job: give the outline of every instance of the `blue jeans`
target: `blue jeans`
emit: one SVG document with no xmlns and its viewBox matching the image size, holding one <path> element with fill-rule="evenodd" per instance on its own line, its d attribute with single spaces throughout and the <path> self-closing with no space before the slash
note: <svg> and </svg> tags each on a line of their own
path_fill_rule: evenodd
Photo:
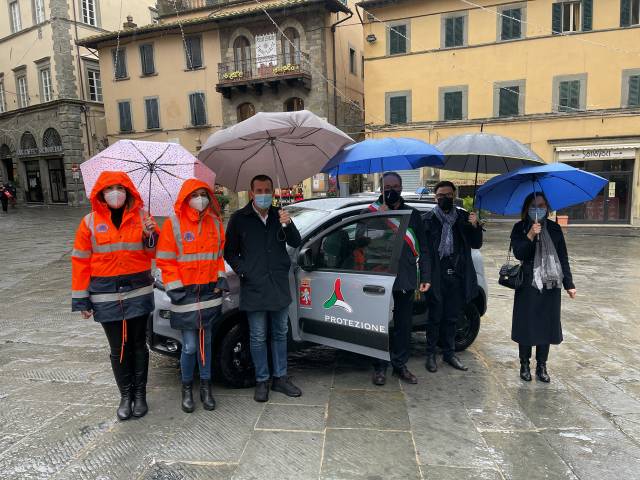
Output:
<svg viewBox="0 0 640 480">
<path fill-rule="evenodd" d="M 211 326 L 204 329 L 205 365 L 203 365 L 199 347 L 199 330 L 183 330 L 182 335 L 183 341 L 180 361 L 181 363 L 181 375 L 183 383 L 191 383 L 193 380 L 196 358 L 199 366 L 200 376 L 200 380 L 210 380 L 211 376 Z"/>
<path fill-rule="evenodd" d="M 287 344 L 288 322 L 288 307 L 282 310 L 269 312 L 263 311 L 247 312 L 250 332 L 250 349 L 252 358 L 256 372 L 256 381 L 260 382 L 268 380 L 270 376 L 269 371 L 267 343 L 267 316 L 271 321 L 271 348 L 273 368 L 273 377 L 279 377 L 286 376 L 287 372 Z"/>
</svg>

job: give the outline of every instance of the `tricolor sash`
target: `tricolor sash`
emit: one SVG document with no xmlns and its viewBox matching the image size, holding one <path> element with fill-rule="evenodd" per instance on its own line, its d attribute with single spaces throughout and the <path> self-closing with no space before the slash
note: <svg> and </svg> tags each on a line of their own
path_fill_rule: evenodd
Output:
<svg viewBox="0 0 640 480">
<path fill-rule="evenodd" d="M 405 241 L 411 250 L 414 256 L 417 257 L 419 256 L 419 246 L 417 238 L 413 229 L 409 227 L 406 231 L 404 237 Z M 395 232 L 399 230 L 400 225 L 400 221 L 395 218 L 387 218 L 385 220 L 391 229 Z M 380 211 L 381 204 L 378 200 L 368 207 L 369 212 L 376 212 Z"/>
</svg>

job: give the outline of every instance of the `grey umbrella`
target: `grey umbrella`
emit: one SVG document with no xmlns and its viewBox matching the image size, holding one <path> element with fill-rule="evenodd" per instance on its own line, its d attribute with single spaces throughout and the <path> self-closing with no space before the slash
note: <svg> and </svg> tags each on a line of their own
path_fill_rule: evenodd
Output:
<svg viewBox="0 0 640 480">
<path fill-rule="evenodd" d="M 441 169 L 464 172 L 475 172 L 475 188 L 477 188 L 478 174 L 497 174 L 509 172 L 525 166 L 534 166 L 546 164 L 541 158 L 526 146 L 514 139 L 498 135 L 486 133 L 469 133 L 450 137 L 440 142 L 435 146 L 444 154 L 445 162 Z"/>
<path fill-rule="evenodd" d="M 319 172 L 326 163 L 344 147 L 354 141 L 350 137 L 334 126 L 310 112 L 305 110 L 294 112 L 258 113 L 252 117 L 231 127 L 219 131 L 210 136 L 197 157 L 216 173 L 216 182 L 234 191 L 248 190 L 253 177 L 260 174 L 268 175 L 284 185 L 290 187 Z"/>
</svg>

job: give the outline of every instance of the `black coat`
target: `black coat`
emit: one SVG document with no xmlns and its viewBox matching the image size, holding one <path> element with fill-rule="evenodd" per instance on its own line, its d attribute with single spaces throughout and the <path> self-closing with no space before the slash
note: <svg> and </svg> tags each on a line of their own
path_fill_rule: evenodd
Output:
<svg viewBox="0 0 640 480">
<path fill-rule="evenodd" d="M 536 288 L 532 286 L 533 276 L 533 267 L 537 237 L 533 242 L 526 236 L 531 226 L 531 221 L 527 219 L 516 224 L 513 228 L 511 235 L 511 242 L 514 254 L 517 259 L 523 262 L 523 285 L 515 291 L 512 321 L 512 340 L 520 344 L 532 346 L 536 345 L 559 344 L 563 339 L 561 323 L 561 289 L 557 288 L 549 290 L 545 289 L 541 292 Z M 547 228 L 561 263 L 564 277 L 562 286 L 567 290 L 575 288 L 570 269 L 566 245 L 561 227 L 555 222 L 547 220 L 543 228 Z"/>
<path fill-rule="evenodd" d="M 478 294 L 478 286 L 476 273 L 472 258 L 471 249 L 480 249 L 483 242 L 483 235 L 482 228 L 479 224 L 475 227 L 468 222 L 469 213 L 458 209 L 458 216 L 453 228 L 457 240 L 462 242 L 462 254 L 460 260 L 461 264 L 459 270 L 464 288 L 464 300 L 466 304 L 472 301 Z M 430 290 L 429 299 L 440 302 L 444 299 L 440 284 L 441 272 L 441 260 L 438 252 L 442 231 L 442 224 L 433 210 L 426 214 L 423 224 L 428 241 L 428 246 L 432 253 L 431 257 L 432 263 L 432 286 Z"/>
<path fill-rule="evenodd" d="M 393 291 L 410 290 L 415 290 L 418 286 L 418 266 L 420 275 L 420 283 L 431 283 L 431 266 L 430 251 L 419 211 L 405 204 L 404 198 L 396 210 L 411 210 L 411 214 L 407 228 L 413 229 L 418 243 L 419 257 L 416 265 L 416 258 L 408 244 L 405 241 L 400 255 L 397 275 L 393 287 Z M 371 213 L 368 208 L 361 211 L 361 214 Z M 382 201 L 381 196 L 379 201 Z"/>
<path fill-rule="evenodd" d="M 251 201 L 246 206 L 233 214 L 227 226 L 224 258 L 234 271 L 240 278 L 241 288 L 239 309 L 245 311 L 277 311 L 286 308 L 292 301 L 290 289 L 289 274 L 291 263 L 286 245 L 296 248 L 301 245 L 301 237 L 293 222 L 283 229 L 279 222 L 278 208 L 270 207 L 266 226 L 254 210 Z"/>
</svg>

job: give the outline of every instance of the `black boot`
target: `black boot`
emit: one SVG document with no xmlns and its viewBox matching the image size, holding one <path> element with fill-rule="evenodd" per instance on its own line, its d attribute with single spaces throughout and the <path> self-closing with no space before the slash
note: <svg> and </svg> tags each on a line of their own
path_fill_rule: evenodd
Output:
<svg viewBox="0 0 640 480">
<path fill-rule="evenodd" d="M 269 395 L 269 385 L 268 381 L 257 381 L 255 387 L 254 400 L 257 402 L 267 402 Z"/>
<path fill-rule="evenodd" d="M 201 380 L 200 385 L 200 398 L 202 403 L 205 410 L 214 410 L 216 406 L 216 403 L 213 397 L 211 389 L 211 380 Z"/>
<path fill-rule="evenodd" d="M 195 405 L 193 400 L 192 389 L 193 383 L 182 383 L 182 401 L 181 406 L 183 411 L 187 413 L 191 413 L 195 410 Z"/>
<path fill-rule="evenodd" d="M 428 354 L 426 360 L 426 368 L 428 371 L 433 373 L 438 371 L 437 370 L 436 355 L 434 354 Z"/>
<path fill-rule="evenodd" d="M 121 396 L 120 403 L 117 410 L 117 418 L 122 421 L 127 420 L 132 416 L 132 376 L 129 367 L 129 361 L 126 357 L 122 359 L 124 363 L 120 363 L 120 357 L 110 357 L 113 372 Z"/>
<path fill-rule="evenodd" d="M 146 400 L 146 389 L 148 372 L 149 356 L 149 351 L 145 342 L 134 351 L 134 403 L 132 415 L 139 418 L 145 416 L 148 411 L 148 406 Z"/>
<path fill-rule="evenodd" d="M 525 381 L 530 381 L 532 380 L 530 367 L 530 362 L 528 358 L 520 358 L 520 378 Z"/>
<path fill-rule="evenodd" d="M 536 368 L 536 375 L 537 379 L 545 383 L 549 383 L 550 381 L 550 377 L 548 374 L 546 366 L 546 362 L 538 362 Z"/>
</svg>

